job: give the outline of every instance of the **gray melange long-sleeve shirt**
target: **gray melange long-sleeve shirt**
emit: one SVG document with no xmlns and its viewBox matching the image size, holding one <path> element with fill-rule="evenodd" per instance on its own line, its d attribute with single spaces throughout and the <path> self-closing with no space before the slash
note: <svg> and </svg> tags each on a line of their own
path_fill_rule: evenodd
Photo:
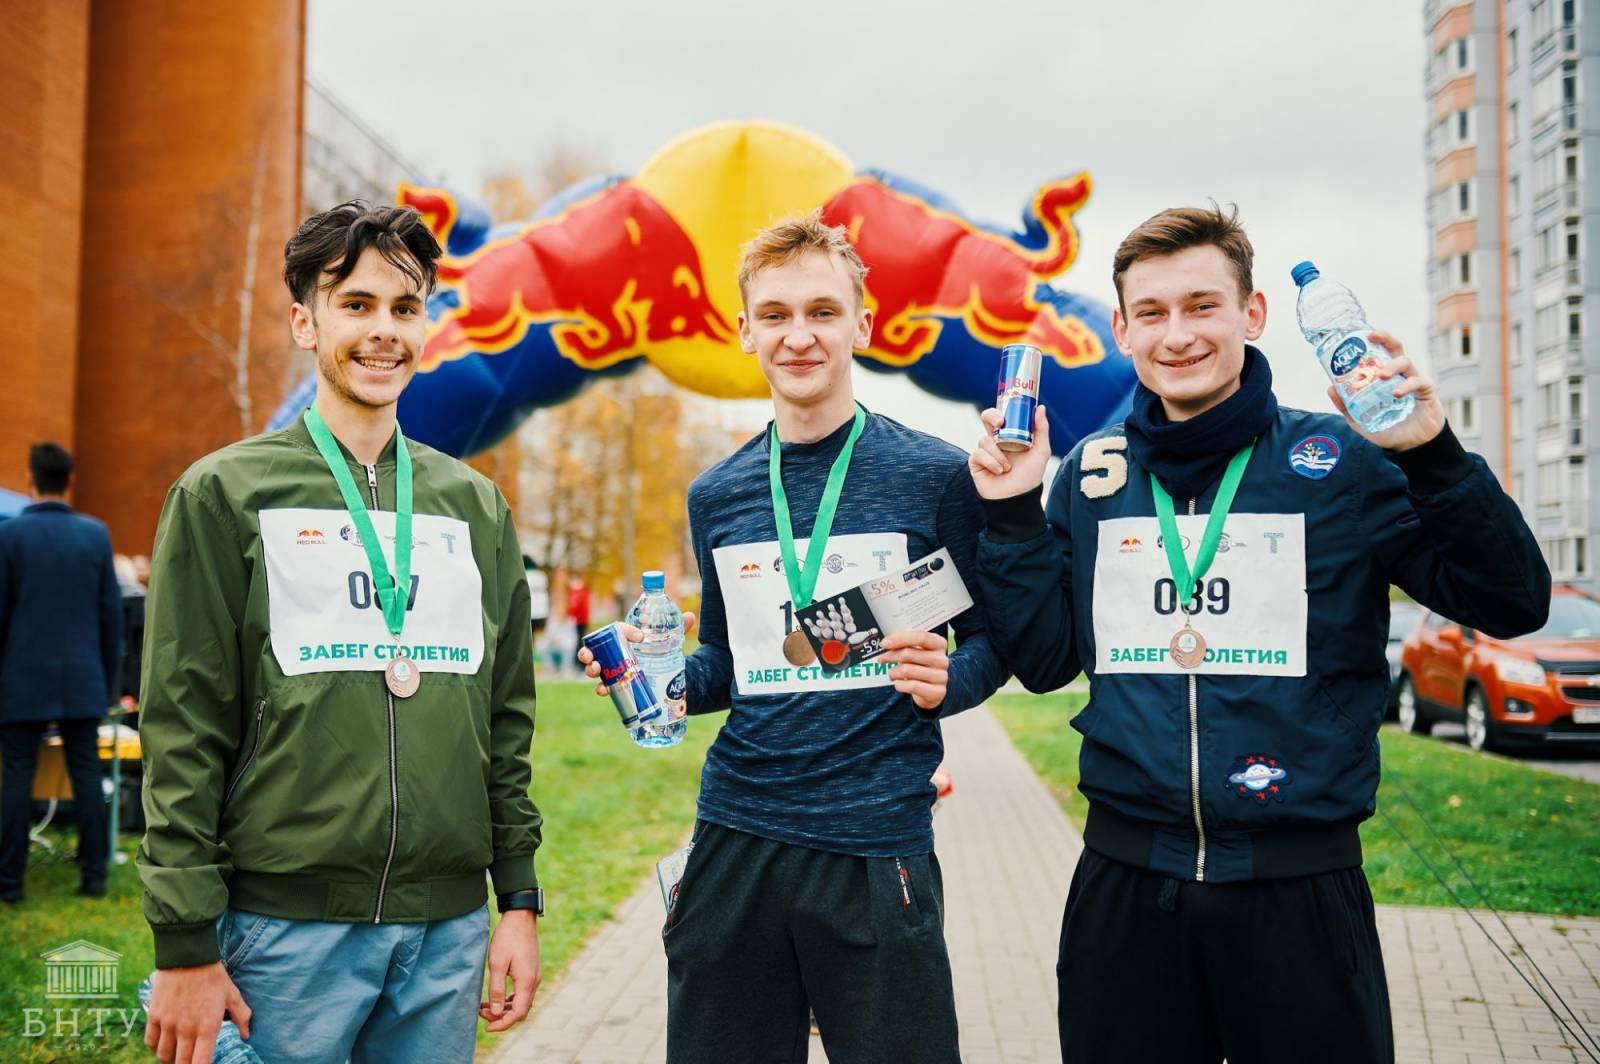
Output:
<svg viewBox="0 0 1600 1064">
<path fill-rule="evenodd" d="M 698 810 L 701 819 L 765 838 L 840 853 L 880 857 L 926 853 L 932 849 L 930 776 L 944 756 L 938 718 L 980 704 L 1004 682 L 1007 673 L 988 637 L 981 603 L 952 621 L 958 646 L 950 658 L 946 700 L 936 712 L 924 713 L 892 686 L 887 667 L 873 661 L 827 678 L 816 665 L 796 668 L 784 659 L 780 643 L 790 627 L 790 595 L 782 569 L 769 483 L 769 434 L 765 431 L 692 483 L 688 498 L 693 544 L 703 581 L 699 649 L 688 660 L 688 709 L 693 714 L 732 710 L 704 763 Z M 984 523 L 964 454 L 954 446 L 870 413 L 850 463 L 814 597 L 820 600 L 946 547 L 971 591 L 977 538 Z M 801 564 L 828 473 L 849 432 L 849 422 L 819 442 L 782 447 L 782 473 Z"/>
</svg>

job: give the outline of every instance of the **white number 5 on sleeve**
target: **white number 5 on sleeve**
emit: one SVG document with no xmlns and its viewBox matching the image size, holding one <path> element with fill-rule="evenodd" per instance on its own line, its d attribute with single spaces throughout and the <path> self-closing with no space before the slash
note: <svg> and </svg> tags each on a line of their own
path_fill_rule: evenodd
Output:
<svg viewBox="0 0 1600 1064">
<path fill-rule="evenodd" d="M 1128 477 L 1128 465 L 1123 453 L 1126 449 L 1127 441 L 1125 436 L 1112 436 L 1089 441 L 1085 446 L 1080 458 L 1080 488 L 1084 496 L 1091 499 L 1101 499 L 1111 496 L 1126 485 Z"/>
</svg>

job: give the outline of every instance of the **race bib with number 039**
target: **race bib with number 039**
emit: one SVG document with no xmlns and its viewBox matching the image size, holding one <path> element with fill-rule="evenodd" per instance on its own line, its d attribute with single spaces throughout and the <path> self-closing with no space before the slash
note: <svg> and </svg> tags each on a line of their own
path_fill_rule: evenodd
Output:
<svg viewBox="0 0 1600 1064">
<path fill-rule="evenodd" d="M 1213 564 L 1183 602 L 1171 574 L 1156 517 L 1103 520 L 1099 526 L 1093 597 L 1097 673 L 1148 673 L 1287 676 L 1305 676 L 1307 615 L 1305 535 L 1303 514 L 1229 514 Z M 1206 641 L 1206 657 L 1196 669 L 1185 670 L 1169 659 L 1169 643 L 1187 619 Z M 1175 517 L 1186 555 L 1192 563 L 1207 520 L 1203 515 Z"/>
<path fill-rule="evenodd" d="M 404 629 L 398 640 L 388 631 L 359 534 L 345 511 L 330 509 L 278 509 L 261 511 L 259 518 L 267 574 L 271 641 L 275 658 L 285 675 L 348 671 L 381 671 L 394 656 L 409 656 L 423 672 L 476 673 L 483 662 L 482 578 L 473 558 L 469 525 L 456 519 L 418 513 L 413 518 L 413 547 Z M 370 514 L 387 560 L 394 557 L 395 514 L 376 510 Z"/>
<path fill-rule="evenodd" d="M 888 665 L 873 660 L 838 672 L 825 673 L 819 663 L 795 667 L 783 655 L 783 640 L 795 625 L 790 593 L 782 568 L 779 545 L 774 541 L 714 548 L 713 559 L 726 613 L 729 646 L 734 658 L 737 690 L 744 695 L 809 693 L 892 685 Z M 875 575 L 902 568 L 908 564 L 907 540 L 903 532 L 831 536 L 814 592 L 817 602 L 852 588 Z M 803 559 L 810 541 L 802 538 L 795 543 L 796 554 Z"/>
</svg>

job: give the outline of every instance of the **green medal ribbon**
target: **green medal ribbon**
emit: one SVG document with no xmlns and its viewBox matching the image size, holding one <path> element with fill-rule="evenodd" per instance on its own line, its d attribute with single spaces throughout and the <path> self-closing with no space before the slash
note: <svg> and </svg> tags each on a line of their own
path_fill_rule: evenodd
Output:
<svg viewBox="0 0 1600 1064">
<path fill-rule="evenodd" d="M 403 629 L 409 592 L 411 563 L 413 505 L 413 480 L 411 459 L 398 423 L 395 428 L 396 460 L 397 471 L 395 572 L 392 577 L 367 508 L 334 438 L 320 414 L 313 407 L 306 410 L 303 419 L 318 450 L 336 481 L 371 567 L 375 591 L 389 632 L 398 639 Z"/>
<path fill-rule="evenodd" d="M 1191 599 L 1196 584 L 1204 577 L 1214 559 L 1228 513 L 1254 447 L 1253 441 L 1241 449 L 1230 459 L 1208 518 L 1192 572 L 1185 556 L 1175 517 L 1173 501 L 1152 472 L 1150 479 L 1166 556 L 1178 592 L 1177 597 L 1180 610 Z M 1190 611 L 1183 609 L 1187 618 Z"/>
<path fill-rule="evenodd" d="M 781 449 L 775 422 L 770 431 L 769 479 L 784 573 L 791 595 L 793 609 L 798 610 L 810 604 L 825 553 L 826 545 L 854 447 L 864 428 L 866 420 L 865 409 L 857 404 L 852 426 L 844 445 L 830 469 L 811 532 L 804 569 L 798 565 L 787 497 L 783 487 L 781 473 Z"/>
</svg>

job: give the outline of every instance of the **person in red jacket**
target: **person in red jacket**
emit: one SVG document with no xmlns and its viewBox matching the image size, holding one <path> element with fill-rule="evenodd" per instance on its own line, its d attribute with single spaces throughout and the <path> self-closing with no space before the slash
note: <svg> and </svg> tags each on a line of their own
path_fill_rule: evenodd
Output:
<svg viewBox="0 0 1600 1064">
<path fill-rule="evenodd" d="M 582 647 L 582 639 L 590 620 L 591 610 L 589 589 L 581 578 L 575 578 L 569 583 L 567 602 L 567 615 L 569 620 L 575 627 L 577 637 L 574 654 L 577 647 Z M 577 662 L 578 669 L 582 670 L 582 662 Z"/>
</svg>

